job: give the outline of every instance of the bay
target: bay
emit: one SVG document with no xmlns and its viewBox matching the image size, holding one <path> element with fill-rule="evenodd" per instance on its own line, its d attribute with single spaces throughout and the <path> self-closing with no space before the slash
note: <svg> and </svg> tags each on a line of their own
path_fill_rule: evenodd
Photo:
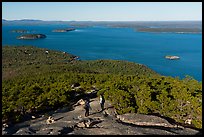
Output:
<svg viewBox="0 0 204 137">
<path fill-rule="evenodd" d="M 160 33 L 138 32 L 133 29 L 129 28 L 114 28 L 102 26 L 98 26 L 78 28 L 74 31 L 63 33 L 52 32 L 52 30 L 57 29 L 71 27 L 67 25 L 53 25 L 2 25 L 2 46 L 8 45 L 13 46 L 28 45 L 37 46 L 37 47 L 63 51 L 79 56 L 81 60 L 111 59 L 116 60 L 125 60 L 138 63 L 143 64 L 160 74 L 166 76 L 178 77 L 183 78 L 187 75 L 191 76 L 197 80 L 202 82 L 202 34 L 192 34 Z M 40 33 L 44 34 L 48 37 L 44 39 L 32 40 L 19 40 L 15 38 L 20 35 L 22 33 L 13 33 L 9 31 L 17 29 L 25 29 L 31 31 L 30 33 Z M 178 60 L 168 60 L 164 58 L 167 55 L 175 55 L 181 58 Z"/>
</svg>

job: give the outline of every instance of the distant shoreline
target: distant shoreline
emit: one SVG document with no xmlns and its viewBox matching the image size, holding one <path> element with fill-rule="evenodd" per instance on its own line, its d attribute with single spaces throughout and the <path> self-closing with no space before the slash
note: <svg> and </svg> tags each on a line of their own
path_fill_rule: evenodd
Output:
<svg viewBox="0 0 204 137">
<path fill-rule="evenodd" d="M 202 34 L 202 21 L 53 21 L 33 20 L 32 19 L 26 20 L 9 20 L 2 19 L 2 25 L 46 25 L 50 24 L 61 25 L 69 25 L 73 27 L 84 27 L 103 26 L 117 28 L 131 28 L 136 30 L 139 32 L 154 32 L 169 33 L 173 33 L 184 34 L 189 33 Z"/>
</svg>

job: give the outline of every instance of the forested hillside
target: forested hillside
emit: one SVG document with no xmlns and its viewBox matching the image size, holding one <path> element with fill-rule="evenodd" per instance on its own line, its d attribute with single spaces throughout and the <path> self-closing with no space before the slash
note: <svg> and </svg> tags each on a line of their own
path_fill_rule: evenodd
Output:
<svg viewBox="0 0 204 137">
<path fill-rule="evenodd" d="M 202 83 L 188 76 L 184 79 L 175 78 L 162 76 L 147 67 L 143 65 L 125 61 L 107 60 L 83 61 L 77 60 L 76 56 L 65 52 L 39 48 L 32 46 L 2 46 L 2 73 L 3 77 L 2 82 L 2 112 L 3 120 L 8 121 L 21 121 L 22 117 L 26 114 L 48 110 L 63 106 L 69 106 L 74 100 L 77 94 L 81 95 L 94 90 L 98 90 L 98 94 L 104 92 L 106 99 L 110 100 L 119 114 L 130 113 L 128 112 L 146 114 L 157 113 L 163 116 L 169 117 L 180 123 L 185 123 L 186 120 L 191 120 L 191 126 L 198 128 L 202 128 Z M 73 84 L 81 85 L 77 88 L 72 88 Z"/>
</svg>

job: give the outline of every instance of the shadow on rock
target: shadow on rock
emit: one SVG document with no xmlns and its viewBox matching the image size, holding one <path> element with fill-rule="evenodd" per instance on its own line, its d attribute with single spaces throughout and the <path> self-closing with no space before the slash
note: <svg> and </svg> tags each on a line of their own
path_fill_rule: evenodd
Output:
<svg viewBox="0 0 204 137">
<path fill-rule="evenodd" d="M 74 129 L 70 127 L 65 127 L 60 131 L 61 135 L 65 135 L 72 132 Z"/>
</svg>

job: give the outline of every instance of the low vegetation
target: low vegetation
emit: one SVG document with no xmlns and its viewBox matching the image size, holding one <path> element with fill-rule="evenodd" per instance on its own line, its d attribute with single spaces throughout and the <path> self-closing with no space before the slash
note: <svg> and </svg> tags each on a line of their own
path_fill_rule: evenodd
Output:
<svg viewBox="0 0 204 137">
<path fill-rule="evenodd" d="M 131 113 L 138 113 L 147 114 L 158 113 L 163 116 L 171 118 L 180 123 L 184 123 L 188 119 L 192 119 L 192 126 L 198 128 L 202 128 L 202 82 L 199 82 L 189 76 L 183 79 L 162 76 L 143 65 L 125 61 L 106 60 L 84 61 L 77 60 L 75 56 L 64 52 L 38 48 L 31 46 L 3 46 L 2 59 L 3 80 L 2 81 L 2 112 L 3 120 L 16 122 L 20 121 L 25 114 L 35 113 L 64 106 L 70 106 L 77 94 L 84 94 L 93 90 L 93 89 L 98 90 L 99 95 L 102 91 L 106 99 L 110 100 L 114 106 L 118 114 Z M 72 85 L 78 83 L 81 88 L 73 88 Z"/>
</svg>

